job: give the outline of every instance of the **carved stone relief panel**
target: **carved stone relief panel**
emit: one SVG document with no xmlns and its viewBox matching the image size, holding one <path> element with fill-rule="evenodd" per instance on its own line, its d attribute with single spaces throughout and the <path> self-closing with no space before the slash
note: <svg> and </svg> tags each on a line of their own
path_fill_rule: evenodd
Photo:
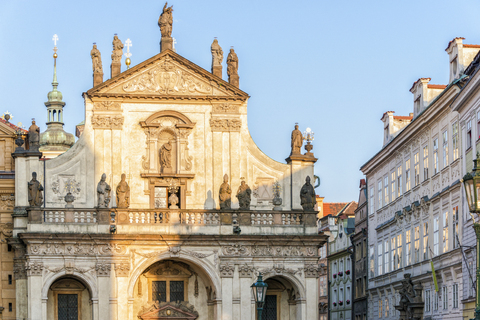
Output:
<svg viewBox="0 0 480 320">
<path fill-rule="evenodd" d="M 92 118 L 92 125 L 94 129 L 122 129 L 124 121 L 124 117 L 121 115 L 93 115 Z"/>
<path fill-rule="evenodd" d="M 255 269 L 253 266 L 249 266 L 246 262 L 244 265 L 240 265 L 238 266 L 239 276 L 241 278 L 251 278 L 254 274 Z"/>
<path fill-rule="evenodd" d="M 241 119 L 234 119 L 228 118 L 230 119 L 220 118 L 211 118 L 210 121 L 210 125 L 212 132 L 223 132 L 240 131 L 242 124 L 242 123 Z"/>
<path fill-rule="evenodd" d="M 26 270 L 28 276 L 41 276 L 43 271 L 44 265 L 43 267 L 43 262 L 32 262 L 28 261 L 30 262 L 26 262 L 25 266 L 25 270 Z"/>
<path fill-rule="evenodd" d="M 258 245 L 251 246 L 245 245 L 231 244 L 233 245 L 223 246 L 222 251 L 223 256 L 272 256 L 295 257 L 302 257 L 300 256 L 312 257 L 317 256 L 317 248 L 314 246 L 280 246 Z"/>
<path fill-rule="evenodd" d="M 95 270 L 97 271 L 97 275 L 100 276 L 110 277 L 111 266 L 111 264 L 106 262 L 102 263 L 103 262 L 100 262 L 96 264 Z"/>
<path fill-rule="evenodd" d="M 171 59 L 167 56 L 156 66 L 154 68 L 145 70 L 142 74 L 122 85 L 123 92 L 134 93 L 155 93 L 165 95 L 196 95 L 208 95 L 213 93 L 213 88 L 209 83 L 202 81 L 186 70 L 173 63 Z"/>
<path fill-rule="evenodd" d="M 53 176 L 51 180 L 51 187 L 53 192 L 58 200 L 64 200 L 65 195 L 70 192 L 76 199 L 80 195 L 81 189 L 81 183 L 77 181 L 75 175 L 71 174 L 59 174 Z"/>
<path fill-rule="evenodd" d="M 115 268 L 116 276 L 119 277 L 128 277 L 130 269 L 130 263 L 126 262 L 121 262 L 119 263 L 115 263 Z"/>
<path fill-rule="evenodd" d="M 120 102 L 112 101 L 103 101 L 101 102 L 96 102 L 94 103 L 93 110 L 102 111 L 122 111 Z"/>
<path fill-rule="evenodd" d="M 226 278 L 233 278 L 235 269 L 235 266 L 231 264 L 227 263 L 221 263 L 219 267 L 221 277 Z"/>
<path fill-rule="evenodd" d="M 4 194 L 0 195 L 0 210 L 13 210 L 15 203 L 15 197 L 13 193 L 11 194 Z"/>
<path fill-rule="evenodd" d="M 212 113 L 216 114 L 233 113 L 239 113 L 239 105 L 232 104 L 228 103 L 223 103 L 219 104 L 214 104 L 212 107 Z"/>
</svg>

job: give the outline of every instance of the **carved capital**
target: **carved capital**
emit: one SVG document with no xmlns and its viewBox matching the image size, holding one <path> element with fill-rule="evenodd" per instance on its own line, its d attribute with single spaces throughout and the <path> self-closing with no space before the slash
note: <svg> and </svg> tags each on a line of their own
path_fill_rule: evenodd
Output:
<svg viewBox="0 0 480 320">
<path fill-rule="evenodd" d="M 127 277 L 129 274 L 130 269 L 130 265 L 131 264 L 122 262 L 123 263 L 115 263 L 115 268 L 116 276 L 119 277 Z"/>
<path fill-rule="evenodd" d="M 27 275 L 25 267 L 25 260 L 21 259 L 19 260 L 14 260 L 14 265 L 13 269 L 15 280 L 24 279 L 28 278 L 27 277 Z"/>
<path fill-rule="evenodd" d="M 251 278 L 254 274 L 255 269 L 253 266 L 249 266 L 249 265 L 245 263 L 244 265 L 240 265 L 238 266 L 239 276 L 241 278 Z"/>
<path fill-rule="evenodd" d="M 314 264 L 309 264 L 304 266 L 304 273 L 306 278 L 318 278 L 319 276 L 320 271 L 318 265 Z"/>
<path fill-rule="evenodd" d="M 0 196 L 0 210 L 13 210 L 15 203 L 15 197 L 13 193 L 9 195 L 4 194 Z"/>
<path fill-rule="evenodd" d="M 238 113 L 239 111 L 239 105 L 235 105 L 227 103 L 223 103 L 221 104 L 214 104 L 212 107 L 212 113 L 220 114 L 229 113 Z"/>
<path fill-rule="evenodd" d="M 281 264 L 276 264 L 271 268 L 265 268 L 267 269 L 260 270 L 260 273 L 265 276 L 272 274 L 274 275 L 278 275 L 287 274 L 294 275 L 300 272 L 301 272 L 302 269 L 300 268 L 296 270 L 294 269 L 289 268 L 285 268 L 285 266 Z"/>
<path fill-rule="evenodd" d="M 93 115 L 92 118 L 92 125 L 94 129 L 121 129 L 123 125 L 124 121 L 124 117 L 120 115 Z"/>
<path fill-rule="evenodd" d="M 110 277 L 111 265 L 110 263 L 103 263 L 99 262 L 101 263 L 97 263 L 95 269 L 97 272 L 97 276 L 103 276 Z"/>
<path fill-rule="evenodd" d="M 28 276 L 41 276 L 43 271 L 44 265 L 43 267 L 43 262 L 38 262 L 34 261 L 36 262 L 26 262 L 25 265 L 25 269 L 27 273 Z"/>
<path fill-rule="evenodd" d="M 220 264 L 219 268 L 221 277 L 224 278 L 233 278 L 234 274 L 235 266 L 228 263 L 224 263 L 226 264 Z"/>
<path fill-rule="evenodd" d="M 239 119 L 221 119 L 213 118 L 211 119 L 210 120 L 210 125 L 212 132 L 225 132 L 236 131 L 240 131 L 242 124 L 241 120 Z"/>
</svg>

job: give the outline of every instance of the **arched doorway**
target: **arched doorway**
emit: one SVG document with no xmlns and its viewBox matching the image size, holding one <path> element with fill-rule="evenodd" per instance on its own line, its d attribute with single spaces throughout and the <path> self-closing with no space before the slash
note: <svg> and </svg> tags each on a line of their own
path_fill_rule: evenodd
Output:
<svg viewBox="0 0 480 320">
<path fill-rule="evenodd" d="M 133 306 L 134 316 L 143 320 L 158 319 L 201 320 L 213 319 L 215 292 L 212 288 L 211 282 L 202 269 L 196 265 L 173 259 L 157 261 L 144 270 L 136 282 L 134 288 L 134 301 Z"/>
<path fill-rule="evenodd" d="M 92 320 L 92 310 L 91 295 L 87 287 L 77 279 L 69 277 L 62 277 L 54 282 L 50 287 L 48 291 L 47 312 L 47 320 Z"/>
<path fill-rule="evenodd" d="M 261 320 L 292 320 L 297 319 L 297 298 L 299 298 L 299 293 L 295 285 L 293 284 L 286 278 L 281 276 L 274 276 L 264 280 L 268 285 L 264 307 Z"/>
</svg>

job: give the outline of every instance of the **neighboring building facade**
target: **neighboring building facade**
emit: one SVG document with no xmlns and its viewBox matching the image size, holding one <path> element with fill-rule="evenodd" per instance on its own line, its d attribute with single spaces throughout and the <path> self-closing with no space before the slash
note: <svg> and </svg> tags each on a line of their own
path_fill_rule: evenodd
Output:
<svg viewBox="0 0 480 320">
<path fill-rule="evenodd" d="M 456 236 L 463 233 L 464 214 L 462 198 L 459 115 L 449 107 L 460 90 L 463 77 L 462 72 L 479 50 L 479 46 L 463 46 L 464 50 L 457 50 L 453 47 L 457 40 L 451 41 L 447 49 L 450 59 L 450 85 L 431 85 L 428 78 L 422 78 L 415 82 L 410 90 L 414 96 L 414 108 L 413 117 L 394 117 L 390 111 L 381 118 L 384 123 L 384 147 L 361 168 L 368 180 L 368 228 L 369 256 L 368 287 L 370 319 L 397 319 L 399 314 L 395 309 L 399 302 L 399 291 L 404 275 L 410 274 L 414 283 L 423 285 L 424 319 L 461 319 L 463 311 L 462 253 Z M 439 291 L 436 291 L 432 275 L 431 260 L 433 263 Z"/>
<path fill-rule="evenodd" d="M 368 256 L 367 252 L 368 244 L 367 214 L 368 204 L 367 185 L 365 179 L 360 179 L 360 187 L 358 205 L 357 209 L 355 211 L 355 233 L 351 236 L 351 240 L 353 247 L 353 255 L 355 268 L 353 268 L 353 305 L 352 320 L 366 320 L 368 312 L 367 278 L 368 264 Z"/>
<path fill-rule="evenodd" d="M 473 160 L 480 149 L 480 110 L 479 106 L 480 96 L 480 73 L 478 73 L 478 67 L 480 63 L 480 56 L 478 53 L 470 65 L 466 65 L 465 62 L 459 59 L 459 63 L 465 71 L 463 73 L 467 76 L 461 84 L 462 89 L 452 104 L 451 109 L 459 113 L 459 127 L 461 135 L 461 149 L 460 156 L 462 160 L 462 169 L 461 176 L 464 176 L 467 172 L 471 172 L 473 167 Z M 463 319 L 474 319 L 475 303 L 476 259 L 476 238 L 473 226 L 473 221 L 469 213 L 468 205 L 465 200 L 463 203 L 463 213 L 460 218 L 463 220 L 463 230 L 459 236 L 465 258 L 462 262 L 462 280 L 463 286 L 462 291 Z M 449 48 L 453 57 L 466 48 L 462 38 L 456 38 Z M 462 187 L 463 197 L 466 197 Z"/>
<path fill-rule="evenodd" d="M 16 318 L 24 319 L 64 319 L 81 314 L 81 319 L 157 319 L 162 318 L 255 320 L 256 308 L 250 287 L 261 272 L 268 286 L 264 314 L 267 319 L 318 319 L 319 248 L 326 242 L 326 236 L 318 234 L 316 211 L 304 209 L 315 204 L 313 184 L 306 183 L 307 177 L 313 178 L 315 158 L 309 150 L 305 153 L 293 149 L 285 164 L 274 161 L 261 152 L 253 141 L 247 127 L 247 94 L 238 88 L 238 75 L 234 78 L 236 56 L 229 58 L 229 83 L 212 73 L 218 72 L 218 65 L 208 72 L 168 48 L 172 38 L 162 37 L 162 52 L 122 73 L 112 61 L 112 78 L 104 82 L 98 70 L 94 75 L 95 86 L 84 94 L 86 115 L 83 132 L 77 142 L 61 156 L 42 162 L 38 152 L 15 152 L 15 186 L 16 190 L 13 237 L 8 241 L 15 249 Z M 303 140 L 298 138 L 291 143 L 300 149 Z M 248 208 L 239 208 L 249 198 Z M 36 202 L 43 195 L 44 205 Z"/>
<path fill-rule="evenodd" d="M 352 271 L 352 255 L 353 249 L 351 246 L 350 236 L 354 233 L 354 216 L 349 216 L 342 214 L 333 218 L 336 231 L 333 235 L 334 239 L 328 243 L 328 257 L 329 275 L 330 313 L 329 320 L 351 320 L 353 298 L 352 291 L 353 290 L 352 283 L 353 272 Z"/>
<path fill-rule="evenodd" d="M 16 319 L 15 300 L 15 284 L 13 263 L 14 253 L 11 246 L 7 244 L 7 239 L 12 236 L 13 224 L 12 215 L 15 203 L 15 164 L 11 154 L 16 149 L 15 140 L 17 134 L 26 135 L 26 131 L 14 125 L 5 119 L 5 115 L 0 120 L 0 250 L 1 254 L 0 267 L 0 319 Z M 8 113 L 7 119 L 12 116 Z"/>
</svg>

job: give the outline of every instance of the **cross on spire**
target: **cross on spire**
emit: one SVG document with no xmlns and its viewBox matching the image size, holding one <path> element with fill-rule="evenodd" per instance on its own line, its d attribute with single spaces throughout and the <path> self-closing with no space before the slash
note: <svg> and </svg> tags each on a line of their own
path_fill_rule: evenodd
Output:
<svg viewBox="0 0 480 320">
<path fill-rule="evenodd" d="M 125 47 L 127 47 L 127 52 L 124 54 L 126 58 L 128 58 L 132 56 L 132 55 L 129 50 L 132 45 L 132 43 L 130 39 L 128 38 L 125 42 Z"/>
<path fill-rule="evenodd" d="M 57 34 L 54 34 L 53 38 L 52 39 L 54 42 L 54 49 L 53 49 L 56 54 L 57 50 L 57 41 L 59 40 Z"/>
</svg>

